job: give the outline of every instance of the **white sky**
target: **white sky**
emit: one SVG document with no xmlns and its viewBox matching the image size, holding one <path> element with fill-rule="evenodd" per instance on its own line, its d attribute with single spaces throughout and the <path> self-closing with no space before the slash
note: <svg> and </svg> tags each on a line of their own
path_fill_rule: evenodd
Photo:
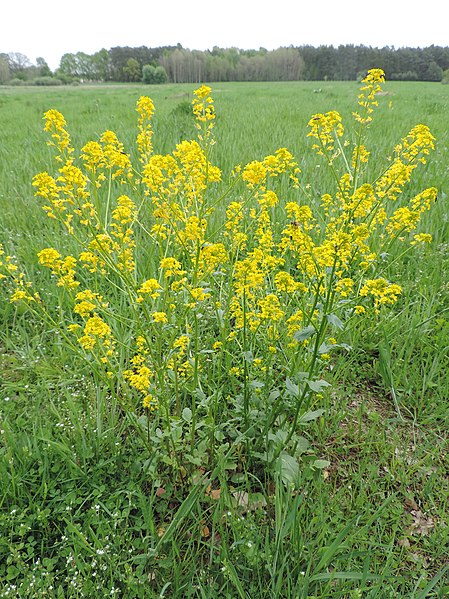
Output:
<svg viewBox="0 0 449 599">
<path fill-rule="evenodd" d="M 28 56 L 33 63 L 38 56 L 44 57 L 52 69 L 57 68 L 63 53 L 82 51 L 91 54 L 103 48 L 108 49 L 115 46 L 144 46 L 152 47 L 181 44 L 186 48 L 203 50 L 210 49 L 215 45 L 223 47 L 235 46 L 243 49 L 264 47 L 270 50 L 281 46 L 311 44 L 316 46 L 321 44 L 334 45 L 350 43 L 377 46 L 402 46 L 423 47 L 433 45 L 449 46 L 449 2 L 445 0 L 296 0 L 232 0 L 192 2 L 187 0 L 6 0 L 2 3 L 0 33 L 0 52 L 20 52 Z"/>
</svg>

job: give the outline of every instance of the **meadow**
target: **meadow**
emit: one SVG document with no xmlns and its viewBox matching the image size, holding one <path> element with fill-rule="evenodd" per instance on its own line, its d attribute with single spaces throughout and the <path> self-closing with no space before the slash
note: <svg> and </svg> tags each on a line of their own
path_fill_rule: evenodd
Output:
<svg viewBox="0 0 449 599">
<path fill-rule="evenodd" d="M 71 286 L 55 285 L 72 271 L 37 254 L 44 248 L 57 248 L 61 255 L 78 255 L 83 242 L 61 220 L 48 218 L 31 182 L 37 173 L 55 173 L 54 148 L 46 145 L 42 115 L 51 108 L 63 113 L 75 152 L 110 129 L 124 145 L 114 156 L 130 154 L 134 170 L 139 168 L 136 103 L 143 94 L 151 97 L 155 106 L 150 142 L 155 154 L 169 154 L 181 141 L 197 138 L 192 104 L 194 85 L 95 85 L 50 89 L 0 87 L 0 244 L 43 300 L 51 321 L 30 302 L 12 302 L 5 286 L 0 289 L 0 597 L 248 598 L 417 599 L 449 597 L 448 458 L 449 340 L 449 216 L 447 184 L 449 173 L 449 86 L 433 83 L 385 83 L 365 134 L 370 156 L 363 175 L 368 182 L 388 170 L 397 145 L 419 122 L 429 126 L 437 146 L 402 187 L 397 203 L 404 206 L 425 188 L 438 188 L 437 200 L 422 216 L 418 230 L 433 235 L 430 244 L 390 243 L 379 229 L 369 240 L 382 276 L 403 288 L 396 300 L 368 308 L 355 319 L 340 285 L 340 299 L 324 288 L 334 276 L 336 260 L 324 269 L 322 279 L 301 278 L 316 289 L 301 306 L 307 317 L 287 340 L 272 311 L 294 315 L 294 300 L 274 303 L 274 271 L 260 300 L 246 279 L 236 282 L 235 265 L 246 255 L 235 241 L 240 233 L 252 252 L 261 248 L 274 259 L 278 256 L 268 241 L 260 241 L 269 228 L 287 248 L 297 229 L 308 232 L 304 214 L 265 204 L 267 190 L 274 190 L 282 205 L 293 202 L 320 210 L 323 195 L 335 191 L 334 172 L 314 150 L 308 122 L 313 114 L 339 110 L 353 146 L 359 84 L 334 82 L 222 83 L 211 86 L 216 116 L 205 160 L 207 206 L 186 193 L 186 210 L 198 210 L 208 221 L 208 238 L 194 238 L 159 235 L 160 244 L 193 266 L 193 281 L 166 288 L 163 274 L 151 289 L 141 282 L 158 271 L 156 233 L 148 234 L 148 222 L 134 215 L 136 257 L 131 261 L 125 229 L 135 205 L 117 204 L 115 213 L 99 202 L 98 227 L 114 221 L 122 246 L 111 258 L 100 252 L 102 267 L 78 276 L 84 286 L 95 280 L 89 300 L 100 315 L 115 321 L 114 340 L 97 355 L 66 334 L 69 320 L 76 333 Z M 244 166 L 286 147 L 296 160 L 300 173 L 287 156 L 268 187 Z M 213 274 L 200 260 L 210 240 L 222 240 L 233 259 L 234 272 L 216 260 Z M 142 383 L 140 365 L 153 350 L 160 358 L 153 383 Z M 231 202 L 244 202 L 246 222 L 227 212 Z M 120 173 L 109 185 L 111 202 L 120 195 Z M 221 184 L 208 185 L 213 170 L 208 161 L 223 171 Z M 316 234 L 325 232 L 327 213 L 315 223 Z M 79 316 L 87 318 L 94 308 L 77 308 Z M 141 276 L 138 284 L 129 283 L 131 270 Z M 152 293 L 159 309 L 146 308 Z M 107 353 L 115 351 L 113 367 Z M 188 334 L 179 336 L 181 323 Z"/>
</svg>

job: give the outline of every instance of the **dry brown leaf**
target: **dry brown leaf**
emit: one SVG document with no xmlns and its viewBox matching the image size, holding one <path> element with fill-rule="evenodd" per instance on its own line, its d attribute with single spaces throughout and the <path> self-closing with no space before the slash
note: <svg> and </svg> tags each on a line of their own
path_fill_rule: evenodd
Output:
<svg viewBox="0 0 449 599">
<path fill-rule="evenodd" d="M 238 506 L 247 509 L 249 500 L 249 495 L 247 492 L 241 491 L 242 492 L 239 491 L 232 493 L 232 495 L 236 500 Z"/>
<path fill-rule="evenodd" d="M 217 500 L 220 499 L 221 491 L 221 489 L 212 489 L 209 494 L 210 496 L 213 500 Z"/>
<path fill-rule="evenodd" d="M 414 521 L 408 530 L 413 534 L 418 534 L 424 536 L 428 535 L 435 525 L 433 519 L 430 517 L 425 517 L 420 510 L 412 510 L 411 513 L 414 519 Z"/>
<path fill-rule="evenodd" d="M 206 538 L 210 536 L 210 530 L 208 526 L 206 525 L 207 526 L 203 526 L 202 531 L 201 533 L 203 538 Z"/>
<path fill-rule="evenodd" d="M 245 509 L 245 511 L 252 510 L 262 509 L 266 507 L 267 503 L 264 497 L 260 493 L 256 493 L 251 495 L 246 492 L 242 491 L 232 493 L 232 494 L 236 501 L 238 507 L 241 507 Z"/>
<path fill-rule="evenodd" d="M 409 497 L 406 497 L 404 501 L 404 505 L 407 510 L 410 511 L 414 510 L 418 511 L 419 509 L 419 507 L 414 499 Z"/>
</svg>

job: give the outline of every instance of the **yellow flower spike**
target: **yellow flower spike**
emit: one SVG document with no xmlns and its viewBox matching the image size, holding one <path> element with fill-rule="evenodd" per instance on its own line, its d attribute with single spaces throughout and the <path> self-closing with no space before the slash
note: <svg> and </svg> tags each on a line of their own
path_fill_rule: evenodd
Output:
<svg viewBox="0 0 449 599">
<path fill-rule="evenodd" d="M 94 314 L 87 321 L 84 327 L 82 336 L 78 338 L 78 341 L 83 348 L 87 351 L 93 351 L 96 347 L 100 351 L 104 352 L 108 357 L 112 355 L 115 347 L 115 341 L 112 335 L 112 331 L 108 324 L 98 315 Z"/>
<path fill-rule="evenodd" d="M 203 100 L 207 98 L 210 94 L 212 90 L 210 87 L 203 84 L 201 87 L 194 91 L 194 94 L 198 99 Z"/>
<path fill-rule="evenodd" d="M 354 148 L 351 161 L 351 165 L 354 170 L 360 162 L 365 164 L 368 163 L 370 153 L 364 145 L 359 145 Z"/>
<path fill-rule="evenodd" d="M 267 174 L 269 172 L 267 168 L 262 162 L 258 161 L 253 161 L 247 164 L 243 170 L 242 178 L 247 184 L 251 189 L 256 186 L 260 185 L 266 181 Z"/>
<path fill-rule="evenodd" d="M 258 305 L 260 310 L 260 318 L 264 320 L 270 320 L 276 322 L 282 319 L 286 312 L 280 309 L 280 300 L 276 295 L 272 294 L 268 294 L 266 297 L 258 301 Z"/>
<path fill-rule="evenodd" d="M 416 228 L 420 219 L 420 212 L 411 210 L 407 207 L 401 207 L 394 212 L 390 218 L 386 228 L 387 233 L 393 236 L 399 231 L 405 231 L 409 232 Z"/>
<path fill-rule="evenodd" d="M 117 135 L 112 131 L 106 130 L 99 139 L 102 146 L 104 161 L 104 165 L 106 169 L 110 170 L 111 174 L 113 180 L 117 179 L 122 183 L 126 182 L 126 178 L 119 179 L 123 174 L 126 177 L 131 173 L 132 167 L 129 155 L 125 152 L 123 143 L 118 140 Z"/>
<path fill-rule="evenodd" d="M 53 248 L 46 248 L 37 253 L 38 259 L 40 264 L 49 268 L 59 268 L 60 265 L 61 255 L 58 251 Z"/>
<path fill-rule="evenodd" d="M 432 188 L 425 189 L 411 200 L 411 205 L 413 210 L 418 211 L 422 213 L 428 210 L 430 210 L 431 206 L 437 199 L 438 190 L 434 187 L 430 187 Z"/>
<path fill-rule="evenodd" d="M 377 308 L 381 305 L 396 303 L 398 296 L 402 293 L 402 289 L 399 285 L 390 283 L 385 278 L 380 278 L 378 279 L 366 280 L 364 284 L 361 288 L 359 294 L 362 297 L 366 297 L 370 294 L 374 299 L 375 308 Z"/>
<path fill-rule="evenodd" d="M 335 150 L 335 139 L 341 137 L 344 132 L 341 116 L 337 111 L 331 111 L 324 114 L 320 113 L 313 115 L 308 124 L 310 131 L 307 136 L 312 137 L 318 140 L 320 144 L 315 144 L 313 147 L 317 152 L 320 155 L 328 154 L 328 158 L 331 159 L 330 154 Z"/>
<path fill-rule="evenodd" d="M 11 294 L 10 299 L 10 303 L 13 303 L 29 299 L 29 298 L 33 299 L 26 291 L 19 289 L 17 289 Z"/>
<path fill-rule="evenodd" d="M 190 289 L 189 293 L 195 302 L 204 301 L 205 300 L 210 297 L 211 297 L 211 294 L 207 292 L 204 288 L 200 287 Z M 195 304 L 196 303 L 192 304 L 188 304 L 194 306 Z"/>
<path fill-rule="evenodd" d="M 153 319 L 153 322 L 157 323 L 166 324 L 168 323 L 168 319 L 166 313 L 164 312 L 153 312 L 151 315 Z"/>
<path fill-rule="evenodd" d="M 151 99 L 145 96 L 141 96 L 137 103 L 136 109 L 139 115 L 138 120 L 138 126 L 137 145 L 140 156 L 140 161 L 145 165 L 148 161 L 152 153 L 153 149 L 152 139 L 153 133 L 151 125 L 151 119 L 154 113 L 154 105 Z"/>
<path fill-rule="evenodd" d="M 385 82 L 385 76 L 382 69 L 370 69 L 368 72 L 366 77 L 362 80 L 363 85 L 360 89 L 359 99 L 358 104 L 364 109 L 362 115 L 358 112 L 353 112 L 353 115 L 356 121 L 363 125 L 365 125 L 372 121 L 372 115 L 374 107 L 378 105 L 378 103 L 375 98 L 378 93 L 382 91 L 382 86 L 381 84 Z"/>
<path fill-rule="evenodd" d="M 232 376 L 238 377 L 242 375 L 243 371 L 241 368 L 237 367 L 231 367 L 228 372 L 229 375 Z"/>
<path fill-rule="evenodd" d="M 52 109 L 44 113 L 43 118 L 45 122 L 44 127 L 44 131 L 50 133 L 53 141 L 49 141 L 48 145 L 56 148 L 59 152 L 55 159 L 59 162 L 64 162 L 67 164 L 71 164 L 74 160 L 69 156 L 75 151 L 71 146 L 70 136 L 66 129 L 66 122 L 64 117 L 59 111 Z"/>
<path fill-rule="evenodd" d="M 152 394 L 146 394 L 142 401 L 142 405 L 144 409 L 148 409 L 151 412 L 155 411 L 159 406 L 159 402 L 158 401 Z"/>
<path fill-rule="evenodd" d="M 338 280 L 335 285 L 335 292 L 339 294 L 342 297 L 348 297 L 351 293 L 353 289 L 354 285 L 354 280 L 350 278 L 344 278 Z"/>
<path fill-rule="evenodd" d="M 418 243 L 424 243 L 422 244 L 431 243 L 433 239 L 433 238 L 431 234 L 430 234 L 425 233 L 415 234 L 412 242 L 412 245 L 416 245 Z"/>
<path fill-rule="evenodd" d="M 196 126 L 201 132 L 198 136 L 199 141 L 211 145 L 213 144 L 212 133 L 213 123 L 215 116 L 214 102 L 211 96 L 211 88 L 203 84 L 201 87 L 194 91 L 194 98 L 192 102 L 192 107 L 194 115 L 196 119 Z"/>
<path fill-rule="evenodd" d="M 237 261 L 234 266 L 234 285 L 237 295 L 241 296 L 245 295 L 252 297 L 255 290 L 262 287 L 264 279 L 264 272 L 259 267 L 256 260 L 249 258 L 244 258 L 246 259 Z"/>
<path fill-rule="evenodd" d="M 265 192 L 262 196 L 258 197 L 258 201 L 259 205 L 263 208 L 272 208 L 279 204 L 279 199 L 275 192 L 271 190 Z"/>
<path fill-rule="evenodd" d="M 58 198 L 59 194 L 59 189 L 56 183 L 55 179 L 46 172 L 42 172 L 34 176 L 32 182 L 33 187 L 37 187 L 37 192 L 36 190 L 35 195 L 46 199 L 53 200 Z"/>
<path fill-rule="evenodd" d="M 284 271 L 280 271 L 274 276 L 274 281 L 276 288 L 279 292 L 284 292 L 290 294 L 299 291 L 303 293 L 307 291 L 307 287 L 301 282 L 295 281 L 293 277 L 288 273 Z"/>
<path fill-rule="evenodd" d="M 182 335 L 173 341 L 173 349 L 177 349 L 178 351 L 178 355 L 184 355 L 190 343 L 190 338 L 186 335 Z"/>
<path fill-rule="evenodd" d="M 100 143 L 95 141 L 90 141 L 85 144 L 81 150 L 81 157 L 87 170 L 93 173 L 95 173 L 105 167 L 106 165 L 103 149 Z"/>
<path fill-rule="evenodd" d="M 179 261 L 172 257 L 167 257 L 160 260 L 160 267 L 164 272 L 164 277 L 167 278 L 174 276 L 183 276 L 184 272 L 181 265 Z"/>
<path fill-rule="evenodd" d="M 133 222 L 136 217 L 136 207 L 133 201 L 126 195 L 121 195 L 117 200 L 117 207 L 112 213 L 112 218 L 117 221 L 120 225 L 124 225 Z"/>
<path fill-rule="evenodd" d="M 157 299 L 160 294 L 161 287 L 156 279 L 152 278 L 145 281 L 137 291 L 138 295 L 137 301 L 140 303 L 144 301 L 144 296 L 148 296 L 152 299 Z"/>
</svg>

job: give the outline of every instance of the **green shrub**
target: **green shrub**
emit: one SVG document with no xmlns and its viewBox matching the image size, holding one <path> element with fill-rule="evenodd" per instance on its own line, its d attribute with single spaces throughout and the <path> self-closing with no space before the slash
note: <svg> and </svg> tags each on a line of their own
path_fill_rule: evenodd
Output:
<svg viewBox="0 0 449 599">
<path fill-rule="evenodd" d="M 58 86 L 63 84 L 63 81 L 61 79 L 48 76 L 41 76 L 43 77 L 38 77 L 34 79 L 33 78 L 32 84 L 38 86 Z"/>
</svg>

